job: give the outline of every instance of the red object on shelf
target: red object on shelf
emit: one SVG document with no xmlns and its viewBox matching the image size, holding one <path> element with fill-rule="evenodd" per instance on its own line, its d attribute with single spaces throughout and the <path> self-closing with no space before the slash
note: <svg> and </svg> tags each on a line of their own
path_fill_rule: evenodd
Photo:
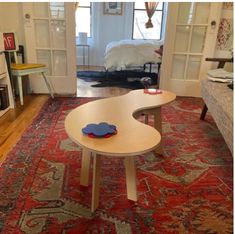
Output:
<svg viewBox="0 0 235 234">
<path fill-rule="evenodd" d="M 8 32 L 10 33 L 3 33 L 4 42 L 4 46 L 6 51 L 13 51 L 17 50 L 17 48 L 15 38 L 15 34 L 12 32 Z"/>
<path fill-rule="evenodd" d="M 149 88 L 151 89 L 144 89 L 144 93 L 154 95 L 163 93 L 162 92 L 162 91 L 158 89 L 153 89 Z"/>
</svg>

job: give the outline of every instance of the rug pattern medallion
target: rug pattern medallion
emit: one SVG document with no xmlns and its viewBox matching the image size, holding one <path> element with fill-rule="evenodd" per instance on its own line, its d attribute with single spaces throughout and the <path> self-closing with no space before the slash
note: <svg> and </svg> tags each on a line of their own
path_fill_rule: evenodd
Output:
<svg viewBox="0 0 235 234">
<path fill-rule="evenodd" d="M 90 213 L 91 191 L 91 173 L 89 187 L 79 186 L 81 162 L 81 149 L 69 139 L 64 129 L 64 120 L 69 111 L 76 107 L 95 99 L 89 98 L 58 98 L 48 101 L 20 140 L 15 146 L 0 169 L 0 233 L 119 233 L 222 233 L 233 233 L 233 158 L 227 147 L 210 114 L 208 113 L 205 121 L 199 120 L 200 112 L 203 104 L 200 98 L 177 98 L 176 101 L 162 108 L 164 155 L 158 155 L 152 153 L 136 156 L 138 201 L 135 203 L 127 200 L 126 193 L 124 162 L 121 158 L 110 158 L 102 155 L 100 205 L 95 213 Z M 150 125 L 153 120 L 150 116 Z"/>
</svg>

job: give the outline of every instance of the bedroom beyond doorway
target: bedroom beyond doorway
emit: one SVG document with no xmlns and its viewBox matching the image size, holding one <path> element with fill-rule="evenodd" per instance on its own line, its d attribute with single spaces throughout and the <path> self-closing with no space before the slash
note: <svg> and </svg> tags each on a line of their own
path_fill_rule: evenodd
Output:
<svg viewBox="0 0 235 234">
<path fill-rule="evenodd" d="M 77 96 L 80 97 L 108 97 L 122 95 L 127 93 L 131 90 L 129 89 L 122 88 L 116 87 L 102 87 L 98 88 L 94 87 L 91 87 L 92 84 L 97 84 L 97 82 L 86 82 L 83 80 L 78 78 L 77 87 Z M 90 68 L 86 67 L 86 70 L 95 71 L 104 71 L 104 68 L 101 66 L 90 66 L 88 67 Z M 81 66 L 77 66 L 77 71 L 83 71 L 85 67 Z"/>
</svg>

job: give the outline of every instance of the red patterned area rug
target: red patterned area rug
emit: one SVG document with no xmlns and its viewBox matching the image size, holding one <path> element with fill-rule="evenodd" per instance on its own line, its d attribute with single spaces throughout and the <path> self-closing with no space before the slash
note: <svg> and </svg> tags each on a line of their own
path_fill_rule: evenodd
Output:
<svg viewBox="0 0 235 234">
<path fill-rule="evenodd" d="M 192 233 L 233 233 L 233 158 L 209 113 L 204 121 L 199 120 L 202 104 L 202 100 L 198 98 L 178 98 L 172 103 L 162 107 L 164 155 L 149 154 L 136 156 L 137 174 L 138 182 L 137 186 L 138 194 L 138 203 L 127 201 L 125 181 L 125 172 L 123 160 L 119 158 L 102 157 L 101 191 L 99 208 L 94 213 L 90 213 L 91 193 L 91 181 L 88 187 L 79 186 L 81 159 L 81 149 L 69 139 L 64 129 L 64 120 L 69 111 L 78 106 L 94 99 L 88 98 L 57 98 L 47 102 L 33 122 L 16 145 L 0 168 L 0 227 L 1 233 L 53 233 L 73 234 L 82 233 L 157 233 L 161 234 Z"/>
</svg>

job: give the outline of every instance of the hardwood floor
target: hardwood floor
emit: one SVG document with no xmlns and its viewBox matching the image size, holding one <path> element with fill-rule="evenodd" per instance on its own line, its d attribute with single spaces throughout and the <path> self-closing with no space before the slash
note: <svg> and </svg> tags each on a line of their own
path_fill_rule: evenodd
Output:
<svg viewBox="0 0 235 234">
<path fill-rule="evenodd" d="M 28 96 L 24 96 L 24 106 L 20 105 L 19 101 L 16 102 L 16 108 L 10 110 L 1 117 L 0 118 L 0 163 L 4 160 L 7 154 L 12 148 L 20 138 L 23 133 L 25 130 L 31 123 L 43 105 L 49 97 L 48 95 L 26 95 Z"/>
<path fill-rule="evenodd" d="M 129 89 L 127 89 L 115 87 L 104 87 L 98 88 L 90 87 L 90 85 L 98 83 L 96 82 L 86 82 L 80 79 L 78 79 L 77 86 L 77 96 L 80 97 L 109 97 L 121 95 L 125 94 L 131 90 Z"/>
<path fill-rule="evenodd" d="M 24 106 L 20 106 L 19 101 L 16 102 L 16 108 L 9 111 L 0 118 L 0 165 L 2 161 L 3 162 L 7 154 L 17 142 L 21 137 L 23 133 L 26 129 L 32 122 L 35 117 L 38 113 L 41 108 L 48 99 L 50 97 L 47 95 L 28 95 L 24 97 Z M 90 87 L 91 82 L 87 83 L 82 80 L 78 79 L 77 86 L 77 97 L 108 97 L 122 95 L 130 91 L 129 89 L 115 88 L 117 87 L 94 88 Z M 96 69 L 102 69 L 95 67 L 90 67 L 89 70 Z"/>
<path fill-rule="evenodd" d="M 96 82 L 86 82 L 83 80 L 78 78 L 77 85 L 77 96 L 80 97 L 109 97 L 121 95 L 125 94 L 131 90 L 129 89 L 114 87 L 99 87 L 101 88 L 95 87 L 96 88 L 90 86 L 98 83 Z M 91 66 L 83 68 L 84 67 L 80 66 L 76 68 L 78 71 L 85 70 L 104 71 L 104 67 L 97 67 Z"/>
</svg>

